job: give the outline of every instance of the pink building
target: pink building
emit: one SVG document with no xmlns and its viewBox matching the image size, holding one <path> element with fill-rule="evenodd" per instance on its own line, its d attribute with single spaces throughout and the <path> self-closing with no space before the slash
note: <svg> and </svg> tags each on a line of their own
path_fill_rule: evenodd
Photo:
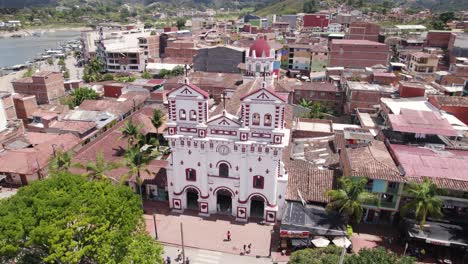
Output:
<svg viewBox="0 0 468 264">
<path fill-rule="evenodd" d="M 12 83 L 15 92 L 18 93 L 30 95 L 35 95 L 37 100 L 37 104 L 49 104 L 58 101 L 61 97 L 65 96 L 64 81 L 62 73 L 58 72 L 50 72 L 47 71 L 43 72 L 35 73 L 32 77 L 28 77 L 14 81 Z"/>
<path fill-rule="evenodd" d="M 321 31 L 329 25 L 330 21 L 330 15 L 326 14 L 321 14 L 316 13 L 312 14 L 305 14 L 303 17 L 303 28 L 306 29 L 320 28 Z"/>
<path fill-rule="evenodd" d="M 378 41 L 379 34 L 380 30 L 380 26 L 374 23 L 368 22 L 354 22 L 350 24 L 349 29 L 346 36 L 347 39 L 356 39 L 361 40 Z"/>
</svg>

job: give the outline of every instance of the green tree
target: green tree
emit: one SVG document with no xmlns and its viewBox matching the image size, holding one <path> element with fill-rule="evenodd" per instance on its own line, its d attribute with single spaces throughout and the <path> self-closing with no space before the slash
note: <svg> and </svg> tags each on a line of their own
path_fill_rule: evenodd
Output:
<svg viewBox="0 0 468 264">
<path fill-rule="evenodd" d="M 96 153 L 95 162 L 89 161 L 85 164 L 80 163 L 74 164 L 74 168 L 75 167 L 86 170 L 85 176 L 91 180 L 110 180 L 114 182 L 118 182 L 118 180 L 108 175 L 108 172 L 118 168 L 122 167 L 122 164 L 117 162 L 110 162 L 105 159 L 103 152 L 99 151 L 101 152 Z"/>
<path fill-rule="evenodd" d="M 440 20 L 435 20 L 431 22 L 431 27 L 435 30 L 445 30 L 446 28 L 446 26 L 444 22 Z"/>
<path fill-rule="evenodd" d="M 443 202 L 437 195 L 437 185 L 427 178 L 426 177 L 422 183 L 410 183 L 407 185 L 405 185 L 405 191 L 410 199 L 412 200 L 400 208 L 402 215 L 407 215 L 410 211 L 414 212 L 415 217 L 419 221 L 420 229 L 423 230 L 428 216 L 437 218 L 442 216 L 441 207 L 442 209 Z"/>
<path fill-rule="evenodd" d="M 102 81 L 112 81 L 114 80 L 114 76 L 110 73 L 106 73 L 107 74 L 104 74 L 102 79 L 104 80 Z"/>
<path fill-rule="evenodd" d="M 125 156 L 125 163 L 129 171 L 122 177 L 122 182 L 125 182 L 129 178 L 136 175 L 136 182 L 138 186 L 138 192 L 143 200 L 143 193 L 141 187 L 142 187 L 141 172 L 143 171 L 149 174 L 151 173 L 147 168 L 153 157 L 147 153 L 141 151 L 139 146 L 134 146 L 126 151 Z"/>
<path fill-rule="evenodd" d="M 30 77 L 35 73 L 36 69 L 34 66 L 30 66 L 32 67 L 29 67 L 25 73 L 24 72 L 23 77 Z"/>
<path fill-rule="evenodd" d="M 339 248 L 334 246 L 330 246 L 325 248 L 309 248 L 301 250 L 294 251 L 291 255 L 290 259 L 289 264 L 334 264 L 339 263 L 340 254 L 342 250 Z"/>
<path fill-rule="evenodd" d="M 154 239 L 147 235 L 145 231 L 140 199 L 126 186 L 115 185 L 102 181 L 89 181 L 83 176 L 71 174 L 67 172 L 62 172 L 40 181 L 36 181 L 31 184 L 20 189 L 16 195 L 8 199 L 0 201 L 0 263 L 12 263 L 13 259 L 17 263 L 127 263 L 155 263 L 162 264 L 163 249 Z"/>
<path fill-rule="evenodd" d="M 147 79 L 151 79 L 153 78 L 152 74 L 147 71 L 144 71 L 141 75 L 142 78 Z"/>
<path fill-rule="evenodd" d="M 454 12 L 444 12 L 446 13 L 441 13 L 439 16 L 439 20 L 441 20 L 445 25 L 448 21 L 449 22 L 455 19 L 455 15 Z"/>
<path fill-rule="evenodd" d="M 369 248 L 364 248 L 359 251 L 359 254 L 354 254 L 346 258 L 345 264 L 373 264 L 377 263 L 382 264 L 414 264 L 415 262 L 413 258 L 408 256 L 399 257 L 395 253 L 386 251 L 384 247 L 379 247 L 371 249 Z"/>
<path fill-rule="evenodd" d="M 178 18 L 176 22 L 176 25 L 179 30 L 183 29 L 185 27 L 186 19 L 182 18 Z"/>
<path fill-rule="evenodd" d="M 330 190 L 325 193 L 330 198 L 330 202 L 327 205 L 326 209 L 329 211 L 335 211 L 346 217 L 348 221 L 351 220 L 357 223 L 361 221 L 363 213 L 363 204 L 376 204 L 378 200 L 375 194 L 369 193 L 365 188 L 368 181 L 368 178 L 358 178 L 342 177 L 340 180 L 340 188 L 336 190 Z"/>
<path fill-rule="evenodd" d="M 313 104 L 312 101 L 310 101 L 304 98 L 301 98 L 300 102 L 299 100 L 299 105 L 305 108 L 311 108 Z"/>
<path fill-rule="evenodd" d="M 164 124 L 165 119 L 165 115 L 163 111 L 161 109 L 157 108 L 153 110 L 153 115 L 152 113 L 151 121 L 152 125 L 156 128 L 156 137 L 159 143 L 159 128 Z M 159 144 L 158 145 L 158 151 L 159 149 Z"/>
<path fill-rule="evenodd" d="M 58 62 L 58 65 L 61 66 L 65 66 L 66 65 L 65 62 L 64 58 L 60 58 Z"/>
<path fill-rule="evenodd" d="M 85 66 L 83 73 L 83 80 L 86 82 L 94 82 L 101 81 L 102 79 L 102 73 L 104 69 L 101 63 L 98 59 L 93 59 L 89 64 Z"/>
<path fill-rule="evenodd" d="M 53 59 L 52 58 L 48 58 L 50 59 L 47 59 L 47 63 L 50 65 L 53 65 L 54 63 Z"/>
<path fill-rule="evenodd" d="M 138 140 L 140 136 L 140 126 L 137 125 L 133 123 L 134 122 L 130 120 L 125 122 L 123 127 L 120 130 L 122 134 L 121 138 L 123 139 L 123 138 L 127 139 L 128 146 L 132 146 Z"/>
<path fill-rule="evenodd" d="M 304 1 L 303 6 L 303 12 L 306 13 L 313 13 L 317 11 L 315 0 L 306 0 L 308 1 Z"/>
<path fill-rule="evenodd" d="M 66 152 L 61 149 L 55 149 L 54 151 L 54 155 L 51 159 L 49 166 L 49 171 L 53 173 L 53 172 L 66 171 L 71 167 L 72 163 L 72 155 L 70 152 Z"/>
<path fill-rule="evenodd" d="M 77 106 L 81 105 L 81 103 L 85 100 L 95 100 L 99 99 L 99 96 L 96 91 L 90 88 L 86 87 L 79 87 L 81 88 L 74 89 L 65 100 L 63 103 L 69 106 L 71 109 Z"/>
</svg>

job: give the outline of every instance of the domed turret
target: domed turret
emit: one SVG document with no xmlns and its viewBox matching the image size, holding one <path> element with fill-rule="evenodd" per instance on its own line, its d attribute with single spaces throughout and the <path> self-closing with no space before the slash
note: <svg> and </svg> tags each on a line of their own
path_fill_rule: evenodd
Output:
<svg viewBox="0 0 468 264">
<path fill-rule="evenodd" d="M 271 48 L 267 41 L 266 41 L 264 36 L 261 36 L 263 37 L 259 37 L 250 47 L 249 54 L 250 57 L 254 56 L 254 50 L 255 52 L 255 56 L 258 57 L 270 57 Z"/>
</svg>

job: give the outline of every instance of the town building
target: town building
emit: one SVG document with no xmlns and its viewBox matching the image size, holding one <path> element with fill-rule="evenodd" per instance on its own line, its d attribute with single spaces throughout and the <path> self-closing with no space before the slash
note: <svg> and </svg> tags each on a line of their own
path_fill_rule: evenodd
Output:
<svg viewBox="0 0 468 264">
<path fill-rule="evenodd" d="M 389 61 L 389 48 L 387 44 L 366 40 L 359 40 L 347 39 L 343 40 L 339 39 L 333 39 L 331 43 L 329 57 L 329 67 L 362 68 L 369 67 L 380 64 L 383 65 L 388 65 Z"/>
<path fill-rule="evenodd" d="M 347 81 L 343 84 L 346 94 L 346 99 L 344 109 L 344 113 L 352 113 L 358 108 L 375 108 L 379 106 L 381 98 L 390 97 L 397 92 L 397 87 L 390 85 L 385 85 L 373 84 L 366 82 Z"/>
<path fill-rule="evenodd" d="M 33 74 L 32 77 L 26 77 L 12 82 L 13 88 L 16 94 L 17 93 L 35 96 L 38 104 L 48 104 L 57 103 L 59 99 L 65 96 L 64 81 L 62 73 L 56 72 L 43 71 Z"/>
<path fill-rule="evenodd" d="M 329 26 L 330 20 L 330 15 L 328 14 L 316 13 L 312 14 L 304 14 L 302 17 L 302 23 L 300 22 L 302 27 L 300 32 L 318 32 L 323 31 Z"/>
<path fill-rule="evenodd" d="M 260 77 L 264 77 L 267 83 L 271 83 L 273 79 L 279 76 L 279 61 L 277 60 L 275 50 L 271 48 L 269 44 L 264 36 L 260 36 L 255 41 L 250 47 L 246 53 L 245 64 L 244 79 L 250 79 Z"/>
<path fill-rule="evenodd" d="M 289 143 L 289 130 L 285 126 L 285 115 L 286 107 L 285 100 L 269 88 L 265 82 L 261 83 L 259 77 L 244 83 L 227 101 L 221 104 L 212 112 L 208 113 L 208 104 L 209 94 L 188 82 L 173 90 L 168 94 L 169 110 L 168 132 L 166 136 L 170 143 L 172 153 L 170 158 L 171 164 L 167 171 L 170 208 L 179 212 L 189 209 L 197 210 L 201 216 L 220 213 L 235 216 L 237 220 L 242 221 L 253 218 L 259 218 L 273 224 L 281 217 L 288 176 L 285 171 L 282 158 L 284 149 Z M 263 53 L 269 51 L 256 49 Z M 197 159 L 189 158 L 195 154 Z"/>
<path fill-rule="evenodd" d="M 426 73 L 431 73 L 436 72 L 439 61 L 439 59 L 437 55 L 433 53 L 425 52 L 416 52 L 411 54 L 408 65 L 408 69 L 411 73 L 416 74 Z"/>
<path fill-rule="evenodd" d="M 346 39 L 368 40 L 371 41 L 377 42 L 379 40 L 380 26 L 377 24 L 369 22 L 364 22 L 358 21 L 360 22 L 352 22 L 349 27 L 346 33 Z"/>
<path fill-rule="evenodd" d="M 193 60 L 193 67 L 195 71 L 213 72 L 224 73 L 240 73 L 240 69 L 238 67 L 240 63 L 245 63 L 245 50 L 243 49 L 232 46 L 217 46 L 213 47 L 199 49 L 197 54 Z"/>
<path fill-rule="evenodd" d="M 288 47 L 288 69 L 295 71 L 305 72 L 316 71 L 323 71 L 326 66 L 328 62 L 328 47 L 320 44 L 315 45 L 297 44 L 289 44 Z"/>
</svg>

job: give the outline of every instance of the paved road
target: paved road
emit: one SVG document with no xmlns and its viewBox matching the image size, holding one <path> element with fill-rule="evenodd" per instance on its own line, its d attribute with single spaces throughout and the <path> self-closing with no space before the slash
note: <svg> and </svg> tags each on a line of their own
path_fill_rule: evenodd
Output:
<svg viewBox="0 0 468 264">
<path fill-rule="evenodd" d="M 243 256 L 213 251 L 191 248 L 185 248 L 185 255 L 189 257 L 190 264 L 236 264 L 244 263 L 249 264 L 270 264 L 272 263 L 271 259 L 267 258 L 257 258 L 250 256 Z M 177 251 L 180 247 L 169 246 L 165 245 L 164 248 L 165 251 L 164 256 L 165 259 L 168 255 L 172 261 L 171 263 L 176 263 L 175 259 L 177 256 Z"/>
</svg>

